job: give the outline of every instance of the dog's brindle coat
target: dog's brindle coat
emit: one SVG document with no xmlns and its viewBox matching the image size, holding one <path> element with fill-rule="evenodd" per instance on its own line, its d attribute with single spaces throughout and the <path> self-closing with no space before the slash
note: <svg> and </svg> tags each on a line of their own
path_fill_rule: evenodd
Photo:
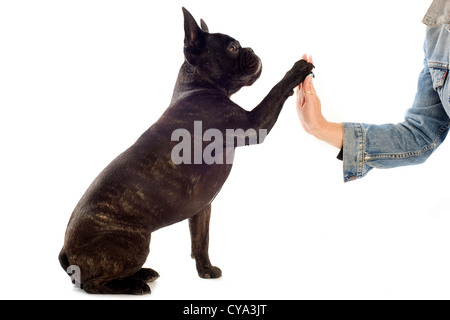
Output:
<svg viewBox="0 0 450 320">
<path fill-rule="evenodd" d="M 179 142 L 170 140 L 175 129 L 186 128 L 193 137 L 194 121 L 202 121 L 203 130 L 214 127 L 225 134 L 226 129 L 250 129 L 270 131 L 276 121 L 284 103 L 294 90 L 312 71 L 313 65 L 303 60 L 298 61 L 256 108 L 249 112 L 232 102 L 229 98 L 242 87 L 251 85 L 259 78 L 262 68 L 261 61 L 250 48 L 242 48 L 238 41 L 226 35 L 209 33 L 206 24 L 201 20 L 201 29 L 188 11 L 183 8 L 185 35 L 185 61 L 180 70 L 170 106 L 156 123 L 149 128 L 134 144 L 110 163 L 92 183 L 74 210 L 67 227 L 64 245 L 59 256 L 60 263 L 65 270 L 71 265 L 80 267 L 82 288 L 90 293 L 142 294 L 151 292 L 146 282 L 154 281 L 159 275 L 155 270 L 142 268 L 148 255 L 151 233 L 158 229 L 188 218 L 192 243 L 192 256 L 195 260 L 199 276 L 203 278 L 219 278 L 222 270 L 211 265 L 208 254 L 209 223 L 211 211 L 211 203 L 220 190 L 231 170 L 232 164 L 173 164 L 171 157 L 172 148 Z"/>
</svg>

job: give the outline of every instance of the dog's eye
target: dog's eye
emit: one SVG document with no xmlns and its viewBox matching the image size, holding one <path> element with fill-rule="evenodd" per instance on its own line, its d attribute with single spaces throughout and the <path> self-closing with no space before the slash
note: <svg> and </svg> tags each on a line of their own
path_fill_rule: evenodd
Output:
<svg viewBox="0 0 450 320">
<path fill-rule="evenodd" d="M 239 49 L 237 45 L 233 43 L 230 43 L 228 47 L 228 50 L 231 52 L 235 52 L 239 50 L 237 49 Z"/>
</svg>

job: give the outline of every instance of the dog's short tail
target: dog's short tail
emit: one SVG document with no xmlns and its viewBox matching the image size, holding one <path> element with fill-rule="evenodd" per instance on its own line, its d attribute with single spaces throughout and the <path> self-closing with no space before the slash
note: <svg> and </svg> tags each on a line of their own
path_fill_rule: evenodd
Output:
<svg viewBox="0 0 450 320">
<path fill-rule="evenodd" d="M 61 265 L 65 272 L 68 272 L 68 267 L 69 269 L 70 264 L 68 260 L 68 258 L 65 252 L 64 248 L 62 248 L 59 255 L 59 260 Z"/>
</svg>

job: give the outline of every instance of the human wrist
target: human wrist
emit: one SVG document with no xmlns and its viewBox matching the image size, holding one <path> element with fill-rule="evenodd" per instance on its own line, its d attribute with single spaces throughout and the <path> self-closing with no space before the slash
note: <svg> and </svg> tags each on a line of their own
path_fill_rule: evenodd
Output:
<svg viewBox="0 0 450 320">
<path fill-rule="evenodd" d="M 310 125 L 307 131 L 310 134 L 316 138 L 320 140 L 324 140 L 322 139 L 327 136 L 327 131 L 329 127 L 329 122 L 322 116 L 321 115 L 319 119 L 315 121 L 314 125 Z"/>
<path fill-rule="evenodd" d="M 311 129 L 311 134 L 316 138 L 334 146 L 338 148 L 338 149 L 342 148 L 343 142 L 343 127 L 342 123 L 338 123 L 330 122 L 323 118 L 319 125 Z"/>
</svg>

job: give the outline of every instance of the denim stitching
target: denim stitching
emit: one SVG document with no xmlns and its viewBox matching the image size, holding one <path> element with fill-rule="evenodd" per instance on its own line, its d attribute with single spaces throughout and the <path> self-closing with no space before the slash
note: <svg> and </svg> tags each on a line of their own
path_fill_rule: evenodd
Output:
<svg viewBox="0 0 450 320">
<path fill-rule="evenodd" d="M 450 124 L 450 119 L 447 123 L 438 130 L 436 137 L 432 143 L 425 146 L 420 150 L 405 152 L 406 153 L 388 154 L 384 154 L 366 155 L 365 158 L 366 161 L 385 159 L 403 159 L 422 155 L 429 151 L 431 151 L 435 149 L 442 134 L 444 132 L 449 128 Z"/>
<path fill-rule="evenodd" d="M 448 63 L 433 61 L 428 61 L 428 67 L 433 69 L 448 70 L 449 65 Z"/>
<path fill-rule="evenodd" d="M 365 145 L 365 137 L 364 130 L 363 126 L 359 123 L 357 125 L 357 131 L 358 147 L 357 160 L 356 158 L 357 164 L 357 170 L 356 174 L 357 178 L 362 178 L 364 175 L 364 171 L 365 159 L 364 155 Z"/>
<path fill-rule="evenodd" d="M 361 143 L 362 141 L 361 146 L 360 153 L 362 161 L 361 162 L 361 169 L 360 167 L 361 172 L 360 176 L 363 177 L 364 177 L 365 160 L 364 153 L 365 155 L 366 145 L 366 133 L 364 128 L 360 123 L 360 130 L 362 136 Z"/>
</svg>

